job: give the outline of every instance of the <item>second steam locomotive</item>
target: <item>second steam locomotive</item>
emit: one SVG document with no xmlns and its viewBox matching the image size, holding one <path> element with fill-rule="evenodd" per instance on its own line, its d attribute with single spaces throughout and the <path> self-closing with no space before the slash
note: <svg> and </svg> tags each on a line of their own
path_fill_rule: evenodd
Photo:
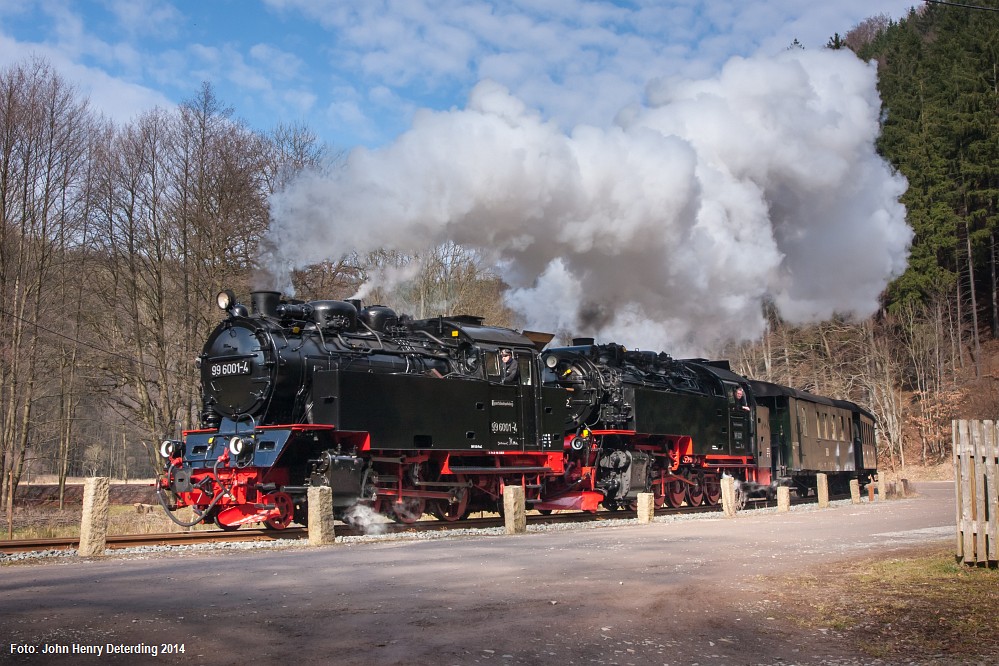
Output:
<svg viewBox="0 0 999 666">
<path fill-rule="evenodd" d="M 581 339 L 566 347 L 547 347 L 552 335 L 483 325 L 479 317 L 461 316 L 411 320 L 383 306 L 362 307 L 357 301 L 284 301 L 278 292 L 254 291 L 248 308 L 226 290 L 218 298 L 226 317 L 209 336 L 199 359 L 203 406 L 200 427 L 160 446 L 165 468 L 158 490 L 165 508 L 193 507 L 193 523 L 212 522 L 227 530 L 255 521 L 276 529 L 306 521 L 308 487 L 330 486 L 338 516 L 360 504 L 407 523 L 428 512 L 442 520 L 459 521 L 473 511 L 498 509 L 505 485 L 524 486 L 528 508 L 542 511 L 615 509 L 632 505 L 640 492 L 654 493 L 656 506 L 717 504 L 723 475 L 734 476 L 745 490 L 770 494 L 778 484 L 791 485 L 802 495 L 815 487 L 815 473 L 827 473 L 832 489 L 845 488 L 853 478 L 866 485 L 877 471 L 873 415 L 857 405 L 738 376 L 723 362 L 688 360 Z"/>
</svg>

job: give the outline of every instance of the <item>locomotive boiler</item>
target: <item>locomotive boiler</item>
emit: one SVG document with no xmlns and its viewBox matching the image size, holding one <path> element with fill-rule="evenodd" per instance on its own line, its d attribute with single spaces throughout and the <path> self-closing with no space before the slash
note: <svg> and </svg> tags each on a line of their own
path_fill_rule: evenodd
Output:
<svg viewBox="0 0 999 666">
<path fill-rule="evenodd" d="M 212 521 L 226 530 L 257 521 L 276 529 L 307 520 L 306 495 L 310 486 L 330 486 L 337 515 L 344 516 L 356 506 L 366 506 L 399 521 L 412 522 L 427 512 L 443 520 L 461 520 L 474 510 L 497 510 L 505 485 L 523 486 L 529 507 L 540 511 L 616 509 L 633 505 L 641 492 L 652 492 L 659 507 L 718 503 L 724 473 L 740 479 L 744 488 L 766 490 L 784 482 L 806 493 L 816 471 L 831 471 L 840 482 L 873 474 L 873 418 L 854 404 L 798 392 L 792 395 L 732 373 L 726 362 L 674 359 L 665 353 L 637 351 L 580 338 L 567 347 L 546 348 L 553 335 L 484 325 L 481 317 L 459 316 L 415 320 L 378 305 L 365 307 L 356 301 L 293 301 L 269 291 L 253 292 L 247 308 L 225 290 L 218 297 L 226 318 L 211 332 L 198 359 L 202 383 L 201 426 L 161 445 L 165 468 L 157 490 L 168 511 L 189 505 L 195 514 L 185 525 Z M 809 422 L 821 428 L 807 438 Z M 817 455 L 834 449 L 835 459 Z"/>
</svg>

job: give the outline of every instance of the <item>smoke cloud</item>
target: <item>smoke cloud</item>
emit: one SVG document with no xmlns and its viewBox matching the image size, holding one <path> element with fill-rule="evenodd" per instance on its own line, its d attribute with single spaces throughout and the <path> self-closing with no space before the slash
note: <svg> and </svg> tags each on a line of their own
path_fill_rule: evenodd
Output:
<svg viewBox="0 0 999 666">
<path fill-rule="evenodd" d="M 578 126 L 569 133 L 543 118 L 497 84 L 486 80 L 473 88 L 466 109 L 418 113 L 411 129 L 385 148 L 353 150 L 343 169 L 332 175 L 305 174 L 272 198 L 271 261 L 282 270 L 344 255 L 387 247 L 417 253 L 449 239 L 484 254 L 509 284 L 508 304 L 524 316 L 528 328 L 571 333 L 680 355 L 707 352 L 720 343 L 758 338 L 765 328 L 761 303 L 772 300 L 786 319 L 799 324 L 841 315 L 870 316 L 886 283 L 904 270 L 912 234 L 898 200 L 908 185 L 874 151 L 880 111 L 875 65 L 863 63 L 850 52 L 793 50 L 768 59 L 734 59 L 709 80 L 657 80 L 648 85 L 646 105 L 622 109 L 613 127 Z"/>
</svg>

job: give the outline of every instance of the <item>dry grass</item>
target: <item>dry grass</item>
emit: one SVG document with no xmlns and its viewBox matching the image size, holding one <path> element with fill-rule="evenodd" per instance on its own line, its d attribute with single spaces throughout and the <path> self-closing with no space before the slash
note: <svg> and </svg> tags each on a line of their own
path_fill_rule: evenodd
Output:
<svg viewBox="0 0 999 666">
<path fill-rule="evenodd" d="M 13 539 L 65 538 L 79 536 L 82 516 L 82 510 L 78 505 L 62 509 L 46 507 L 16 507 L 14 513 L 14 522 Z M 134 506 L 118 505 L 110 507 L 109 516 L 108 534 L 115 535 L 142 534 L 176 532 L 185 531 L 168 518 L 160 507 L 153 507 L 148 513 L 139 513 Z M 0 526 L 0 539 L 8 539 L 7 515 L 3 511 Z M 191 529 L 207 529 L 204 525 Z"/>
<path fill-rule="evenodd" d="M 904 468 L 899 468 L 893 471 L 888 469 L 883 469 L 879 470 L 879 476 L 884 476 L 885 479 L 896 482 L 904 478 L 911 482 L 928 481 L 948 481 L 954 479 L 954 469 L 952 461 L 936 465 L 918 466 L 908 466 Z"/>
<path fill-rule="evenodd" d="M 13 539 L 62 538 L 79 536 L 82 512 L 83 484 L 71 483 L 66 486 L 64 508 L 59 509 L 59 493 L 56 485 L 38 483 L 19 485 L 18 500 L 13 513 Z M 167 517 L 155 498 L 152 488 L 152 481 L 132 481 L 128 483 L 111 483 L 108 534 L 117 535 L 174 532 L 184 530 Z M 8 539 L 9 529 L 7 514 L 4 506 L 0 511 L 0 539 Z M 191 520 L 188 510 L 182 510 L 177 517 L 183 520 Z"/>
<path fill-rule="evenodd" d="M 953 550 L 935 547 L 915 550 L 903 557 L 842 563 L 815 574 L 789 581 L 774 579 L 770 582 L 781 589 L 789 620 L 811 628 L 833 630 L 871 657 L 890 661 L 915 659 L 920 663 L 993 663 L 999 651 L 999 569 L 969 566 L 955 562 Z"/>
</svg>

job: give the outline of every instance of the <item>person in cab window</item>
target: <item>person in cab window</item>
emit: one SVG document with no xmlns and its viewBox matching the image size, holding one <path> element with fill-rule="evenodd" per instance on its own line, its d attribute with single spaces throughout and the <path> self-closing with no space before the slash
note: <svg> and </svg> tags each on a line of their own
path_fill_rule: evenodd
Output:
<svg viewBox="0 0 999 666">
<path fill-rule="evenodd" d="M 504 384 L 516 384 L 520 377 L 519 366 L 510 349 L 500 349 L 501 373 L 501 382 Z"/>
<path fill-rule="evenodd" d="M 744 391 L 740 386 L 735 389 L 735 398 L 737 403 L 742 409 L 746 411 L 751 411 L 747 401 Z"/>
</svg>

